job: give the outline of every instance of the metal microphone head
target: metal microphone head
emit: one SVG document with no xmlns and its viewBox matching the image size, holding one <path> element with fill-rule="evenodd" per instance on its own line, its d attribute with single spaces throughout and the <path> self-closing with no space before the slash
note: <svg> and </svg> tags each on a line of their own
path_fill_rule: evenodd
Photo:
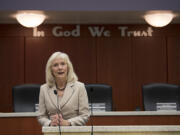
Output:
<svg viewBox="0 0 180 135">
<path fill-rule="evenodd" d="M 55 90 L 54 89 L 54 94 L 57 95 L 57 91 Z"/>
</svg>

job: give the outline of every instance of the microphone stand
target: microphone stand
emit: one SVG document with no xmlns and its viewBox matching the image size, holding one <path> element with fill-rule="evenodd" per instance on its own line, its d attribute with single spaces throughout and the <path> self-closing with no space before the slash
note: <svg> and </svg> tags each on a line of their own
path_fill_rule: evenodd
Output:
<svg viewBox="0 0 180 135">
<path fill-rule="evenodd" d="M 92 102 L 93 99 L 92 98 L 93 88 L 90 88 L 90 96 L 91 110 L 91 116 L 92 118 L 90 119 L 91 121 L 90 120 L 91 124 L 91 135 L 93 135 L 93 101 Z"/>
<path fill-rule="evenodd" d="M 59 102 L 59 98 L 58 97 L 59 97 L 56 90 L 54 90 L 54 94 L 57 96 L 57 103 L 58 111 L 57 109 L 58 116 L 59 120 L 58 118 L 59 126 L 58 124 L 59 130 L 59 135 L 61 135 L 61 129 L 60 122 L 60 118 L 59 114 L 60 114 Z"/>
</svg>

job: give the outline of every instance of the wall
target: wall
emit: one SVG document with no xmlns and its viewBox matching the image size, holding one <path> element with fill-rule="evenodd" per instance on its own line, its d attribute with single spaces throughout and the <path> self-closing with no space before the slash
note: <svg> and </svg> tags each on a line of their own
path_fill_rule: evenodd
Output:
<svg viewBox="0 0 180 135">
<path fill-rule="evenodd" d="M 37 0 L 30 0 L 32 1 L 26 0 L 1 0 L 0 9 L 1 10 L 38 10 L 67 11 L 130 11 L 149 10 L 180 10 L 180 1 L 178 0 L 152 0 L 151 1 L 147 0 L 99 0 L 75 0 L 77 1 L 71 0 Z"/>
<path fill-rule="evenodd" d="M 113 109 L 117 111 L 130 111 L 134 110 L 139 106 L 143 109 L 142 100 L 142 85 L 145 84 L 155 82 L 160 82 L 180 84 L 180 66 L 179 62 L 180 56 L 180 49 L 179 45 L 180 39 L 180 29 L 179 24 L 170 25 L 164 28 L 151 28 L 147 25 L 66 25 L 57 24 L 51 25 L 43 25 L 37 28 L 37 30 L 29 29 L 19 26 L 21 25 L 5 24 L 7 25 L 0 24 L 0 56 L 1 64 L 0 69 L 1 75 L 0 82 L 0 111 L 5 112 L 12 111 L 13 108 L 12 103 L 12 87 L 16 85 L 27 83 L 34 83 L 43 84 L 45 81 L 45 66 L 49 56 L 56 51 L 66 52 L 70 57 L 80 81 L 87 83 L 105 83 L 111 85 L 113 88 Z M 64 34 L 56 38 L 52 31 L 57 26 L 61 28 L 55 32 L 58 33 L 62 33 Z M 76 36 L 72 36 L 66 37 L 69 33 L 66 31 L 74 31 Z M 38 37 L 37 31 L 44 32 L 45 37 Z M 122 32 L 119 28 L 126 28 L 126 31 Z M 96 35 L 91 32 L 96 30 Z"/>
</svg>

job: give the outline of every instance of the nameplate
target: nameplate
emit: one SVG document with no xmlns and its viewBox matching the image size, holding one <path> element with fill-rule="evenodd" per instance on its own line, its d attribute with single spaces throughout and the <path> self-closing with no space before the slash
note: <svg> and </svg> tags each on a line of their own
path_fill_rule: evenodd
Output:
<svg viewBox="0 0 180 135">
<path fill-rule="evenodd" d="M 106 104 L 104 103 L 93 103 L 91 106 L 91 102 L 89 105 L 90 110 L 92 106 L 92 109 L 92 110 L 98 112 L 105 112 L 106 110 L 105 111 L 106 107 Z"/>
<path fill-rule="evenodd" d="M 38 112 L 39 110 L 39 104 L 35 104 L 35 112 Z"/>
<path fill-rule="evenodd" d="M 156 110 L 159 111 L 177 111 L 177 104 L 175 103 L 156 103 Z"/>
</svg>

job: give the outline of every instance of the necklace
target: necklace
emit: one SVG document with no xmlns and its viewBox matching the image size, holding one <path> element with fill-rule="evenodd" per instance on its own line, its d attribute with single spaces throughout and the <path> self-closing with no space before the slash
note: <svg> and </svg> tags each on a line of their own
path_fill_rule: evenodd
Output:
<svg viewBox="0 0 180 135">
<path fill-rule="evenodd" d="M 56 82 L 56 86 L 57 90 L 62 91 L 66 88 L 66 82 L 64 86 L 65 87 L 59 88 Z"/>
<path fill-rule="evenodd" d="M 57 89 L 61 91 L 65 89 L 65 87 L 61 88 L 57 87 Z"/>
</svg>

